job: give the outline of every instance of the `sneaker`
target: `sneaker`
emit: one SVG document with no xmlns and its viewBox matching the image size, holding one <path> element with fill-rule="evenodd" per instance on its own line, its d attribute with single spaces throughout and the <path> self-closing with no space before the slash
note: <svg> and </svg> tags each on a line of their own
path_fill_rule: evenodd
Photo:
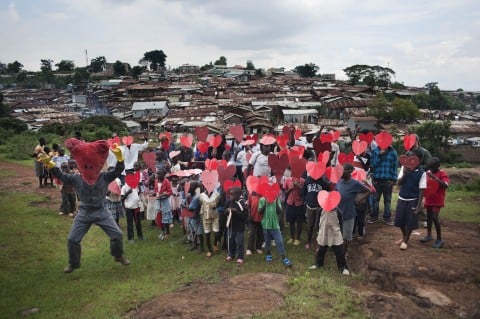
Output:
<svg viewBox="0 0 480 319">
<path fill-rule="evenodd" d="M 422 225 L 423 228 L 427 228 L 427 222 L 423 222 Z"/>
<path fill-rule="evenodd" d="M 251 256 L 253 254 L 251 250 L 247 249 L 246 252 L 246 256 Z"/>
<path fill-rule="evenodd" d="M 282 263 L 284 266 L 291 267 L 293 264 L 288 258 L 284 258 L 282 261 Z"/>
<path fill-rule="evenodd" d="M 404 242 L 403 241 L 400 245 L 400 249 L 402 250 L 406 250 L 408 247 L 408 245 Z"/>
<path fill-rule="evenodd" d="M 273 259 L 272 255 L 266 255 L 266 262 L 268 262 L 268 263 L 273 261 Z"/>
<path fill-rule="evenodd" d="M 443 240 L 436 240 L 432 246 L 434 248 L 440 248 L 442 247 L 444 243 Z"/>
<path fill-rule="evenodd" d="M 301 241 L 299 240 L 295 240 L 293 243 L 294 246 L 297 246 L 301 244 Z"/>
<path fill-rule="evenodd" d="M 311 266 L 307 269 L 314 270 L 315 270 L 319 268 L 317 265 L 313 265 Z"/>
<path fill-rule="evenodd" d="M 310 244 L 308 243 L 305 245 L 305 249 L 308 250 L 311 248 Z"/>
<path fill-rule="evenodd" d="M 362 236 L 358 236 L 357 239 L 359 241 L 363 241 L 364 239 L 364 237 Z"/>
<path fill-rule="evenodd" d="M 276 243 L 273 239 L 271 242 L 271 247 L 275 247 L 276 245 Z"/>
<path fill-rule="evenodd" d="M 208 251 L 210 252 L 207 252 L 206 257 L 208 258 L 212 256 L 212 252 Z"/>
<path fill-rule="evenodd" d="M 64 268 L 63 272 L 64 270 L 64 273 L 70 273 L 74 271 L 76 269 L 80 267 L 81 266 L 73 266 L 69 264 Z"/>
<path fill-rule="evenodd" d="M 74 216 L 75 218 L 75 214 L 71 213 L 69 213 L 68 216 L 73 218 Z"/>
<path fill-rule="evenodd" d="M 372 218 L 374 217 L 370 218 L 366 221 L 368 224 L 372 224 L 377 222 L 378 220 L 378 218 Z"/>
<path fill-rule="evenodd" d="M 258 254 L 263 254 L 263 250 L 259 249 L 257 249 L 256 252 Z"/>
<path fill-rule="evenodd" d="M 57 213 L 60 215 L 64 215 L 64 213 L 62 212 Z"/>
<path fill-rule="evenodd" d="M 431 236 L 427 235 L 421 239 L 420 238 L 420 242 L 425 243 L 429 242 L 429 241 L 433 240 Z"/>
<path fill-rule="evenodd" d="M 244 260 L 239 258 L 239 259 L 236 260 L 236 264 L 238 265 L 242 265 L 244 262 Z"/>
<path fill-rule="evenodd" d="M 118 262 L 125 266 L 131 265 L 130 264 L 131 262 L 126 258 L 123 256 L 119 256 L 121 257 L 115 257 L 115 262 Z"/>
<path fill-rule="evenodd" d="M 165 237 L 163 233 L 160 233 L 158 237 L 160 240 L 164 240 Z"/>
<path fill-rule="evenodd" d="M 385 224 L 390 226 L 394 226 L 394 222 L 389 219 L 385 219 L 383 220 Z"/>
<path fill-rule="evenodd" d="M 233 260 L 233 258 L 229 256 L 228 255 L 225 259 L 226 262 L 229 262 Z"/>
<path fill-rule="evenodd" d="M 342 275 L 346 275 L 346 276 L 350 275 L 350 271 L 349 270 L 345 268 L 342 272 Z"/>
<path fill-rule="evenodd" d="M 396 241 L 395 244 L 397 245 L 401 245 L 403 243 L 403 239 L 400 239 Z"/>
<path fill-rule="evenodd" d="M 290 239 L 285 243 L 289 244 L 292 244 L 294 241 L 292 238 Z"/>
</svg>

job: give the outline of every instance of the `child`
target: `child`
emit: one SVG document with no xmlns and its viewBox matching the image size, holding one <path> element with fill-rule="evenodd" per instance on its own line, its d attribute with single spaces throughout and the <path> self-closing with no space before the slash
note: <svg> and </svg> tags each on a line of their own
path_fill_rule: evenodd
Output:
<svg viewBox="0 0 480 319">
<path fill-rule="evenodd" d="M 135 222 L 138 240 L 144 240 L 142 230 L 141 220 L 140 213 L 140 208 L 141 202 L 139 194 L 138 187 L 132 188 L 126 183 L 122 188 L 121 191 L 122 200 L 125 208 L 126 217 L 127 221 L 127 234 L 129 243 L 134 243 L 134 236 L 133 223 Z M 134 174 L 130 171 L 127 171 L 127 174 Z"/>
<path fill-rule="evenodd" d="M 248 231 L 247 246 L 246 255 L 248 256 L 253 254 L 253 250 L 257 252 L 257 254 L 262 254 L 263 252 L 261 248 L 264 241 L 263 235 L 263 231 L 261 223 L 262 219 L 262 215 L 258 211 L 258 206 L 260 198 L 258 194 L 253 191 L 249 196 L 248 200 L 249 208 L 250 212 L 248 220 Z"/>
<path fill-rule="evenodd" d="M 174 222 L 175 220 L 179 222 L 180 222 L 180 214 L 181 202 L 179 182 L 179 177 L 172 172 L 170 175 L 170 179 L 172 190 L 172 196 L 170 196 L 170 205 Z"/>
<path fill-rule="evenodd" d="M 121 196 L 121 183 L 120 178 L 117 178 L 109 184 L 108 190 L 106 198 L 106 207 L 111 213 L 118 226 L 119 224 L 119 218 L 125 216 L 124 209 Z M 115 167 L 108 167 L 108 171 L 112 171 Z"/>
<path fill-rule="evenodd" d="M 444 206 L 446 189 L 449 187 L 449 177 L 447 173 L 440 169 L 440 160 L 436 157 L 431 157 L 427 164 L 429 171 L 425 174 L 439 184 L 439 189 L 435 192 L 425 197 L 425 207 L 427 214 L 427 235 L 419 241 L 423 243 L 431 241 L 432 222 L 434 223 L 437 236 L 437 238 L 432 247 L 437 248 L 441 248 L 444 243 L 442 239 L 439 218 L 440 209 Z"/>
<path fill-rule="evenodd" d="M 171 210 L 170 205 L 170 197 L 172 194 L 172 188 L 169 180 L 165 178 L 166 174 L 166 168 L 162 168 L 157 171 L 157 181 L 156 190 L 157 200 L 156 204 L 157 214 L 161 214 L 161 225 L 156 225 L 161 227 L 162 233 L 158 236 L 161 240 L 169 238 L 170 232 L 170 224 L 173 223 L 173 219 Z"/>
<path fill-rule="evenodd" d="M 196 181 L 190 182 L 190 187 L 189 194 L 190 202 L 188 205 L 188 210 L 192 213 L 193 217 L 188 217 L 188 227 L 191 229 L 193 238 L 193 244 L 191 250 L 199 249 L 198 250 L 199 255 L 204 252 L 203 241 L 203 225 L 201 220 L 200 215 L 201 204 L 199 198 L 202 191 L 202 186 L 200 182 Z"/>
<path fill-rule="evenodd" d="M 53 176 L 49 169 L 44 165 L 43 168 L 42 175 L 43 179 L 43 183 L 44 187 L 54 187 L 53 180 Z M 53 154 L 54 155 L 51 151 L 46 145 L 44 148 L 44 152 L 49 155 L 51 159 Z M 47 183 L 48 179 L 50 179 L 50 183 L 49 184 Z"/>
<path fill-rule="evenodd" d="M 263 229 L 264 235 L 265 246 L 266 256 L 266 261 L 269 263 L 273 261 L 273 258 L 271 254 L 270 248 L 272 240 L 274 241 L 278 252 L 281 257 L 281 261 L 284 265 L 288 267 L 292 266 L 292 263 L 286 256 L 284 244 L 282 234 L 280 230 L 279 215 L 281 215 L 283 210 L 280 199 L 278 198 L 270 204 L 264 197 L 261 197 L 259 201 L 258 208 L 259 213 L 263 215 L 261 224 Z"/>
<path fill-rule="evenodd" d="M 228 238 L 228 253 L 226 259 L 227 262 L 232 260 L 236 257 L 236 261 L 237 265 L 242 265 L 244 262 L 244 237 L 245 223 L 248 217 L 248 208 L 244 201 L 241 198 L 242 190 L 238 187 L 231 187 L 230 192 L 231 199 L 226 206 L 226 210 L 229 215 L 227 220 Z"/>
<path fill-rule="evenodd" d="M 406 250 L 408 247 L 408 241 L 413 230 L 418 228 L 418 214 L 422 209 L 423 192 L 426 187 L 426 173 L 419 164 L 415 168 L 411 169 L 405 166 L 402 166 L 399 173 L 398 183 L 401 187 L 399 192 L 394 225 L 402 230 L 402 238 L 395 243 L 399 244 L 401 250 Z M 417 150 L 413 150 L 410 156 L 418 157 L 420 164 L 421 153 Z"/>
<path fill-rule="evenodd" d="M 151 221 L 151 226 L 155 226 L 156 224 L 155 220 L 156 216 L 156 210 L 155 206 L 156 202 L 156 193 L 155 189 L 156 187 L 155 178 L 155 174 L 150 174 L 146 179 L 144 183 L 144 198 L 146 202 L 145 208 L 146 212 L 145 216 L 147 221 Z"/>
<path fill-rule="evenodd" d="M 76 196 L 74 188 L 72 185 L 63 185 L 61 188 L 61 200 L 62 200 L 59 214 L 62 215 L 67 214 L 71 217 L 73 217 L 76 210 Z M 73 174 L 73 172 L 69 170 L 67 161 L 61 164 L 61 171 L 65 174 Z"/>
<path fill-rule="evenodd" d="M 317 238 L 318 247 L 315 258 L 315 264 L 308 268 L 313 270 L 324 266 L 324 258 L 328 248 L 331 247 L 335 254 L 336 258 L 337 268 L 341 271 L 343 275 L 351 275 L 347 265 L 343 248 L 343 242 L 344 242 L 340 224 L 341 215 L 337 210 L 327 211 L 323 211 L 320 218 L 319 231 Z"/>
<path fill-rule="evenodd" d="M 218 237 L 219 229 L 219 216 L 216 207 L 219 198 L 219 194 L 215 189 L 209 197 L 206 191 L 202 192 L 199 196 L 199 200 L 201 204 L 200 212 L 200 216 L 202 220 L 203 228 L 204 235 L 207 247 L 207 257 L 211 257 L 213 251 L 212 249 L 210 233 L 213 231 L 214 232 L 215 244 L 214 250 L 218 253 L 218 246 L 216 246 Z"/>
<path fill-rule="evenodd" d="M 285 179 L 284 186 L 286 198 L 287 212 L 286 216 L 286 220 L 289 224 L 291 238 L 287 242 L 287 244 L 294 243 L 292 244 L 296 246 L 301 244 L 300 238 L 301 239 L 302 228 L 305 218 L 305 208 L 304 201 L 300 195 L 300 191 L 302 188 L 304 183 L 304 179 L 300 178 L 289 177 Z"/>
</svg>

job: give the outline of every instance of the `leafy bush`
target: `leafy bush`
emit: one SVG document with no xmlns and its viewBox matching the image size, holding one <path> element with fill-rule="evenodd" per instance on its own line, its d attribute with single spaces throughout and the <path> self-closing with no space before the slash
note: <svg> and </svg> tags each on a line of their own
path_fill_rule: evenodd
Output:
<svg viewBox="0 0 480 319">
<path fill-rule="evenodd" d="M 10 159 L 17 160 L 26 160 L 32 158 L 33 152 L 35 147 L 38 143 L 38 139 L 41 137 L 45 138 L 49 147 L 52 143 L 56 143 L 60 145 L 64 145 L 61 137 L 53 134 L 41 135 L 35 132 L 30 131 L 26 131 L 19 134 L 14 135 L 7 139 L 5 143 L 5 156 Z"/>
</svg>

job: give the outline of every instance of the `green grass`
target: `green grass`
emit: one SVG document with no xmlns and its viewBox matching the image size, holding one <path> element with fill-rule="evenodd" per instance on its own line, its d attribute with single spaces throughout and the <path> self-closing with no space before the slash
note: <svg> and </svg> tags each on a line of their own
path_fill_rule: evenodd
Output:
<svg viewBox="0 0 480 319">
<path fill-rule="evenodd" d="M 441 211 L 441 217 L 449 220 L 457 222 L 480 223 L 480 212 L 479 208 L 480 202 L 480 193 L 466 190 L 462 189 L 453 189 L 451 190 L 447 190 L 446 201 L 445 207 Z"/>
</svg>

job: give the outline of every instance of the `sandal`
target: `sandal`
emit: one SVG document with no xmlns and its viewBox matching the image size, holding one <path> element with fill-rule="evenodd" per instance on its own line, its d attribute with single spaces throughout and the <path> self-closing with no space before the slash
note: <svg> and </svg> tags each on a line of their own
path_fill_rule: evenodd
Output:
<svg viewBox="0 0 480 319">
<path fill-rule="evenodd" d="M 266 262 L 268 262 L 268 263 L 273 261 L 273 259 L 272 255 L 266 255 Z"/>
<path fill-rule="evenodd" d="M 288 267 L 292 266 L 293 264 L 288 258 L 284 258 L 282 261 L 283 265 L 287 266 Z"/>
</svg>

